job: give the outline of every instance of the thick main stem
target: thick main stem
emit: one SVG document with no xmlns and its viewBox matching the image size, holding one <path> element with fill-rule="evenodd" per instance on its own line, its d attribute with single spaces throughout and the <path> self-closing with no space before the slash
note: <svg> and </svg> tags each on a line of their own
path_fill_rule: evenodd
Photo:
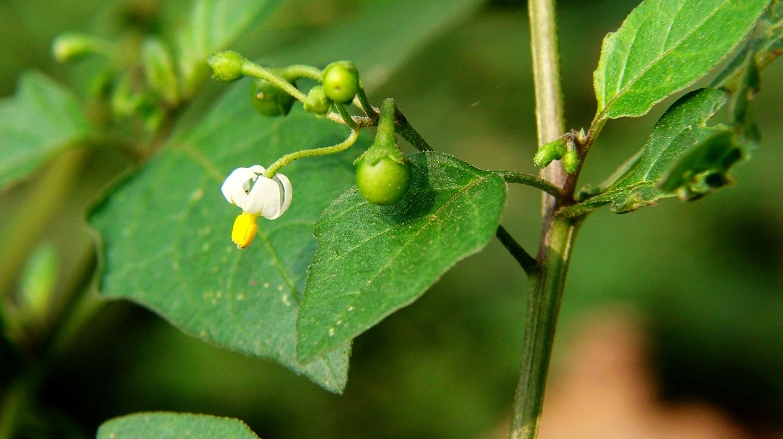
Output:
<svg viewBox="0 0 783 439">
<path fill-rule="evenodd" d="M 543 404 L 545 387 L 561 300 L 572 248 L 579 221 L 555 216 L 556 209 L 573 200 L 573 185 L 569 183 L 567 174 L 558 161 L 541 171 L 541 176 L 563 192 L 559 199 L 547 194 L 543 194 L 543 214 L 542 231 L 538 257 L 539 273 L 531 278 L 531 290 L 528 297 L 524 340 L 519 382 L 517 387 L 511 429 L 508 437 L 515 439 L 534 439 L 537 435 Z M 560 78 L 559 53 L 556 26 L 554 0 L 528 0 L 528 8 L 530 23 L 539 147 L 557 138 L 565 132 Z"/>
<path fill-rule="evenodd" d="M 556 217 L 551 223 L 548 232 L 549 241 L 538 258 L 544 261 L 539 275 L 532 279 L 532 290 L 528 296 L 527 303 L 525 331 L 520 376 L 516 391 L 513 418 L 509 437 L 515 439 L 532 439 L 536 437 L 542 410 L 545 387 L 560 306 L 573 244 L 579 224 L 570 219 Z"/>
</svg>

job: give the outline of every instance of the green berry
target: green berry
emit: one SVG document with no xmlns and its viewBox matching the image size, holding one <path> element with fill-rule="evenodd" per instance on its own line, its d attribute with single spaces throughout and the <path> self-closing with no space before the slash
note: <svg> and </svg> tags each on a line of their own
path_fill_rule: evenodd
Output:
<svg viewBox="0 0 783 439">
<path fill-rule="evenodd" d="M 388 156 L 385 156 L 375 162 L 366 158 L 361 159 L 357 165 L 356 176 L 356 185 L 362 196 L 370 203 L 385 206 L 395 204 L 404 197 L 410 185 L 411 179 L 410 163 L 406 160 L 399 162 Z"/>
<path fill-rule="evenodd" d="M 293 96 L 284 91 L 268 81 L 263 79 L 259 79 L 253 82 L 251 89 L 251 99 L 254 107 L 261 115 L 272 117 L 287 115 L 290 111 L 295 100 Z"/>
<path fill-rule="evenodd" d="M 322 86 L 314 86 L 310 90 L 304 103 L 304 107 L 305 111 L 320 115 L 326 114 L 330 109 L 332 105 L 332 101 L 327 97 Z"/>
<path fill-rule="evenodd" d="M 339 61 L 328 65 L 323 72 L 323 85 L 326 96 L 335 102 L 343 104 L 351 102 L 359 90 L 359 73 L 351 61 Z"/>
</svg>

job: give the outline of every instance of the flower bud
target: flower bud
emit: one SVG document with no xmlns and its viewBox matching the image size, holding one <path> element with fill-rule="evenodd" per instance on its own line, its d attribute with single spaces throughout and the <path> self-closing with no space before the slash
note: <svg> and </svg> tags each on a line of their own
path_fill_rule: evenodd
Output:
<svg viewBox="0 0 783 439">
<path fill-rule="evenodd" d="M 332 105 L 332 101 L 325 94 L 323 86 L 313 86 L 307 95 L 307 99 L 304 104 L 305 111 L 320 115 L 326 114 L 330 109 Z"/>
<path fill-rule="evenodd" d="M 537 167 L 544 168 L 549 165 L 552 161 L 561 159 L 566 153 L 566 141 L 565 137 L 561 137 L 540 147 L 534 157 L 534 163 Z"/>
<path fill-rule="evenodd" d="M 207 62 L 213 70 L 213 78 L 225 82 L 235 81 L 243 76 L 242 69 L 245 59 L 239 53 L 232 51 L 224 51 L 215 54 L 210 57 Z"/>
</svg>

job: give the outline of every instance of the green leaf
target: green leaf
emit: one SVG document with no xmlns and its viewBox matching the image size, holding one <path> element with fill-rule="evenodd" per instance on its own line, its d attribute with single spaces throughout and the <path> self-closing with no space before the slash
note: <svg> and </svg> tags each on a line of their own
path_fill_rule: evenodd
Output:
<svg viewBox="0 0 783 439">
<path fill-rule="evenodd" d="M 505 202 L 506 185 L 502 178 L 493 173 L 479 170 L 450 156 L 436 153 L 418 153 L 410 156 L 413 167 L 413 180 L 407 196 L 395 206 L 378 206 L 367 203 L 355 189 L 344 194 L 327 209 L 317 223 L 315 232 L 319 247 L 308 273 L 307 284 L 298 323 L 299 338 L 298 355 L 304 361 L 343 345 L 396 310 L 415 301 L 445 272 L 458 261 L 482 249 L 495 234 Z"/>
<path fill-rule="evenodd" d="M 598 103 L 596 119 L 599 123 L 605 119 L 644 115 L 658 102 L 691 84 L 706 74 L 734 48 L 751 28 L 770 0 L 646 0 L 626 18 L 617 32 L 608 34 L 603 42 L 599 64 L 594 74 L 594 86 Z"/>
<path fill-rule="evenodd" d="M 315 222 L 324 209 L 353 183 L 353 160 L 370 142 L 362 137 L 352 151 L 335 156 L 298 160 L 281 171 L 292 181 L 294 197 L 290 209 L 275 222 L 260 218 L 257 239 L 247 249 L 239 250 L 230 241 L 233 218 L 242 211 L 227 203 L 219 190 L 223 180 L 235 168 L 259 164 L 267 166 L 282 155 L 296 150 L 333 145 L 344 140 L 348 133 L 348 128 L 304 113 L 298 105 L 286 118 L 268 118 L 257 115 L 247 97 L 248 82 L 240 81 L 193 131 L 178 132 L 168 143 L 167 148 L 118 188 L 91 213 L 90 221 L 102 236 L 103 264 L 100 280 L 102 294 L 108 297 L 127 298 L 155 311 L 184 331 L 219 346 L 275 361 L 333 391 L 341 391 L 346 383 L 349 350 L 346 346 L 305 365 L 296 360 L 296 320 L 307 267 L 315 252 L 317 244 L 312 234 Z"/>
<path fill-rule="evenodd" d="M 68 90 L 39 73 L 27 72 L 22 77 L 16 95 L 0 101 L 0 190 L 33 173 L 59 150 L 84 138 L 90 132 L 91 127 L 78 101 Z"/>
<path fill-rule="evenodd" d="M 605 192 L 580 204 L 585 207 L 611 204 L 611 209 L 617 213 L 625 213 L 633 211 L 643 206 L 652 205 L 662 198 L 674 196 L 673 192 L 659 189 L 658 185 L 661 180 L 681 156 L 714 134 L 726 131 L 725 127 L 707 127 L 706 122 L 728 101 L 725 94 L 722 90 L 702 89 L 685 95 L 672 105 L 657 123 L 648 141 L 640 153 L 635 156 L 615 174 L 614 179 L 603 186 L 608 188 Z"/>
<path fill-rule="evenodd" d="M 710 87 L 717 88 L 724 87 L 733 91 L 737 89 L 747 66 L 747 58 L 752 54 L 757 69 L 761 70 L 767 66 L 783 52 L 783 3 L 779 0 L 773 0 L 759 20 L 742 50 L 712 82 Z"/>
<path fill-rule="evenodd" d="M 258 439 L 257 435 L 245 424 L 241 420 L 205 415 L 182 413 L 154 412 L 150 413 L 138 413 L 112 419 L 104 423 L 99 427 L 96 437 L 98 439 L 179 439 L 183 438 L 194 439 Z"/>
<path fill-rule="evenodd" d="M 685 201 L 689 201 L 697 199 L 712 192 L 717 189 L 726 185 L 730 182 L 727 173 L 744 155 L 736 134 L 733 130 L 724 129 L 717 132 L 683 155 L 660 182 L 658 186 L 661 191 L 665 193 L 677 192 L 678 196 Z"/>
<path fill-rule="evenodd" d="M 179 35 L 180 61 L 180 69 L 184 79 L 186 96 L 192 94 L 196 86 L 208 70 L 205 60 L 214 52 L 226 49 L 237 38 L 241 35 L 266 21 L 282 2 L 282 0 L 196 0 L 193 6 L 188 24 Z"/>
</svg>

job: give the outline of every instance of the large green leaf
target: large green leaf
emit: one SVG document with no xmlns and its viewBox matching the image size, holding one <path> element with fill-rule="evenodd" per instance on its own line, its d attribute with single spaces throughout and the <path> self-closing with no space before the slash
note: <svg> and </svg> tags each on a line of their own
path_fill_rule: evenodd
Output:
<svg viewBox="0 0 783 439">
<path fill-rule="evenodd" d="M 282 0 L 196 0 L 192 8 L 189 22 L 179 35 L 180 65 L 186 87 L 186 95 L 193 93 L 200 77 L 208 70 L 205 61 L 213 52 L 225 49 L 238 37 L 264 22 L 279 6 Z"/>
<path fill-rule="evenodd" d="M 258 439 L 257 435 L 243 422 L 235 419 L 204 415 L 184 413 L 151 412 L 134 414 L 112 419 L 104 423 L 98 428 L 96 439 L 180 439 L 184 438 L 193 439 Z"/>
<path fill-rule="evenodd" d="M 618 31 L 607 35 L 603 42 L 599 64 L 594 74 L 594 86 L 598 103 L 596 121 L 629 116 L 640 116 L 646 114 L 656 103 L 689 85 L 706 74 L 734 48 L 751 28 L 770 0 L 646 0 L 626 18 Z"/>
<path fill-rule="evenodd" d="M 0 190 L 36 171 L 43 163 L 61 149 L 83 138 L 90 132 L 91 128 L 82 108 L 74 96 L 66 89 L 39 73 L 29 72 L 22 76 L 16 96 L 0 101 Z"/>
<path fill-rule="evenodd" d="M 746 67 L 749 54 L 753 54 L 755 64 L 758 71 L 763 69 L 783 52 L 783 3 L 779 0 L 773 0 L 765 12 L 758 21 L 750 37 L 741 51 L 713 81 L 711 86 L 715 88 L 724 87 L 734 90 L 738 89 L 744 71 Z"/>
<path fill-rule="evenodd" d="M 296 360 L 296 321 L 307 266 L 315 253 L 316 245 L 312 232 L 316 220 L 329 203 L 351 186 L 353 181 L 353 160 L 368 141 L 362 138 L 353 152 L 295 162 L 281 171 L 292 180 L 294 196 L 291 208 L 275 222 L 261 219 L 257 239 L 248 249 L 240 250 L 230 242 L 230 233 L 234 217 L 242 211 L 227 203 L 220 191 L 221 182 L 234 168 L 256 164 L 268 165 L 283 154 L 306 148 L 329 146 L 344 140 L 348 133 L 346 128 L 305 113 L 298 107 L 286 118 L 264 118 L 253 111 L 248 98 L 248 84 L 243 81 L 231 90 L 195 130 L 177 133 L 169 142 L 166 149 L 110 194 L 92 213 L 90 220 L 102 237 L 103 266 L 100 279 L 101 294 L 108 297 L 127 298 L 154 310 L 186 332 L 223 347 L 276 361 L 333 391 L 341 391 L 346 381 L 348 349 L 342 348 L 305 365 Z"/>
<path fill-rule="evenodd" d="M 396 310 L 415 301 L 446 271 L 458 261 L 482 249 L 495 234 L 505 202 L 506 185 L 503 179 L 494 173 L 479 170 L 450 156 L 436 153 L 419 153 L 411 156 L 414 171 L 412 185 L 405 198 L 394 206 L 378 206 L 367 203 L 354 188 L 334 202 L 318 221 L 315 232 L 319 244 L 317 253 L 309 269 L 307 284 L 298 322 L 299 337 L 298 354 L 303 361 L 343 345 Z"/>
<path fill-rule="evenodd" d="M 606 191 L 600 195 L 588 199 L 581 205 L 595 207 L 606 204 L 611 204 L 611 209 L 618 214 L 633 211 L 640 207 L 653 204 L 661 198 L 675 196 L 673 190 L 667 191 L 659 189 L 658 185 L 673 165 L 686 153 L 713 135 L 731 130 L 721 126 L 707 128 L 706 123 L 727 101 L 724 91 L 712 89 L 703 89 L 684 96 L 669 108 L 656 125 L 646 145 L 628 164 L 624 165 L 612 180 L 605 185 Z"/>
</svg>

